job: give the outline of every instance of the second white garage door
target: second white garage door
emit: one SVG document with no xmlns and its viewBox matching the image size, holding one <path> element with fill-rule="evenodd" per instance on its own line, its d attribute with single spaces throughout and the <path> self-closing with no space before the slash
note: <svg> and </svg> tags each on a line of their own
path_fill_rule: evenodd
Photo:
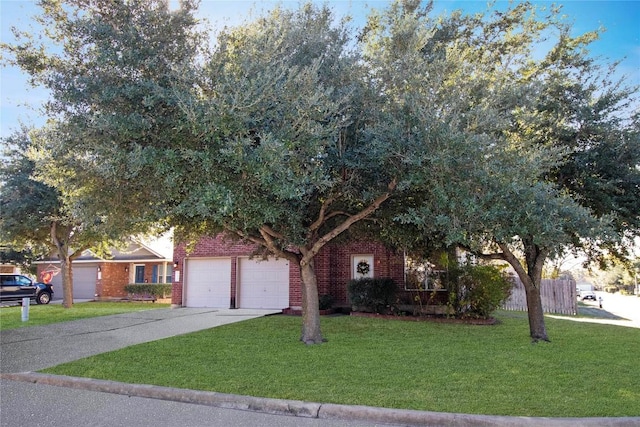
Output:
<svg viewBox="0 0 640 427">
<path fill-rule="evenodd" d="M 186 307 L 192 307 L 230 308 L 231 295 L 231 258 L 217 258 L 215 259 L 188 259 L 186 262 L 185 280 L 186 286 Z"/>
<path fill-rule="evenodd" d="M 246 258 L 238 258 L 238 286 L 239 308 L 274 309 L 283 309 L 289 307 L 289 262 L 283 259 L 257 260 Z"/>
</svg>

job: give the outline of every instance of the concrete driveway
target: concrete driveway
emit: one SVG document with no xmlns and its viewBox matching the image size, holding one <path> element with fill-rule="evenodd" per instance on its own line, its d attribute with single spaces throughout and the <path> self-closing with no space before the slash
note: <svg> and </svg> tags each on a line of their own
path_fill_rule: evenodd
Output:
<svg viewBox="0 0 640 427">
<path fill-rule="evenodd" d="M 0 373 L 13 372 L 37 371 L 48 367 L 137 344 L 211 328 L 223 325 L 282 312 L 278 310 L 262 310 L 240 309 L 180 308 L 176 309 L 166 308 L 92 318 L 41 326 L 27 327 L 7 330 L 0 333 Z"/>
</svg>

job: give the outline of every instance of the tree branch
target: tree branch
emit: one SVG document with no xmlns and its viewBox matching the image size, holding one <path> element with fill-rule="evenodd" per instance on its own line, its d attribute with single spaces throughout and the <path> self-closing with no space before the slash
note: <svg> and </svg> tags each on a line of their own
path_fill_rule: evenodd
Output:
<svg viewBox="0 0 640 427">
<path fill-rule="evenodd" d="M 496 242 L 500 248 L 503 252 L 504 256 L 504 260 L 508 262 L 514 269 L 522 281 L 525 282 L 525 278 L 529 277 L 526 271 L 520 262 L 510 249 L 509 249 L 507 244 L 502 242 Z"/>
<path fill-rule="evenodd" d="M 336 214 L 332 213 L 329 217 L 325 217 L 326 211 L 331 204 L 336 200 L 335 197 L 328 197 L 322 204 L 317 220 L 312 223 L 309 227 L 309 231 L 315 232 L 323 224 L 325 220 Z"/>
<path fill-rule="evenodd" d="M 469 252 L 482 259 L 487 260 L 501 260 L 506 261 L 504 252 L 484 253 L 484 252 L 472 249 L 470 246 L 462 244 L 458 244 L 459 247 Z"/>
<path fill-rule="evenodd" d="M 271 235 L 267 229 L 271 231 L 271 233 L 275 233 L 273 230 L 266 226 L 262 226 L 259 230 L 261 237 L 249 234 L 242 233 L 241 231 L 225 227 L 226 230 L 238 236 L 243 239 L 265 248 L 277 256 L 292 261 L 297 262 L 295 253 L 279 249 L 275 244 L 272 237 L 277 237 Z"/>
<path fill-rule="evenodd" d="M 394 178 L 388 185 L 387 187 L 389 191 L 385 192 L 377 198 L 368 206 L 357 214 L 349 216 L 345 221 L 332 230 L 327 233 L 319 239 L 305 255 L 305 257 L 312 257 L 316 255 L 323 246 L 343 232 L 350 228 L 353 224 L 364 218 L 368 217 L 372 213 L 378 209 L 382 203 L 388 199 L 397 186 L 397 180 Z"/>
<path fill-rule="evenodd" d="M 260 229 L 262 235 L 262 230 L 270 236 L 279 239 L 285 239 L 285 235 L 284 237 L 281 233 L 279 233 L 274 230 L 269 226 L 265 225 L 263 225 Z"/>
</svg>

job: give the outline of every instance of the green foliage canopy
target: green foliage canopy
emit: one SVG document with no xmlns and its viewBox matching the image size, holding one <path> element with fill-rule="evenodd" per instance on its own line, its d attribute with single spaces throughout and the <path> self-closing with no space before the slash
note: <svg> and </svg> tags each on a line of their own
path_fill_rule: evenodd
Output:
<svg viewBox="0 0 640 427">
<path fill-rule="evenodd" d="M 184 1 L 178 11 L 170 11 L 164 0 L 123 2 L 72 0 L 65 2 L 43 1 L 43 25 L 64 50 L 51 53 L 24 34 L 21 44 L 6 47 L 35 81 L 53 91 L 47 110 L 54 119 L 42 140 L 56 165 L 53 180 L 79 196 L 94 215 L 121 226 L 128 224 L 176 226 L 182 238 L 223 231 L 258 244 L 266 252 L 287 258 L 300 264 L 303 283 L 303 341 L 321 342 L 318 318 L 306 316 L 319 306 L 312 259 L 325 244 L 348 233 L 377 236 L 400 246 L 461 245 L 486 257 L 507 260 L 532 292 L 530 318 L 533 339 L 547 339 L 537 290 L 544 261 L 568 246 L 621 248 L 619 235 L 638 235 L 638 119 L 621 117 L 635 93 L 603 74 L 585 49 L 598 33 L 574 36 L 556 8 L 543 11 L 525 2 L 509 6 L 506 11 L 468 16 L 458 13 L 432 18 L 431 3 L 424 7 L 416 0 L 397 1 L 381 12 L 373 12 L 356 39 L 345 21 L 337 22 L 329 8 L 305 4 L 295 11 L 278 8 L 253 22 L 220 31 L 211 47 L 193 15 L 198 2 Z M 539 59 L 536 49 L 551 35 L 552 47 Z"/>
</svg>

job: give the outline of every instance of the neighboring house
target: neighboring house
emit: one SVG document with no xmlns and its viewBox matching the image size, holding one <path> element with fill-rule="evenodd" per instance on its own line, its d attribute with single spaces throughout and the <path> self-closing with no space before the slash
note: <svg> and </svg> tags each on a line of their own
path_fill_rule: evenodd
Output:
<svg viewBox="0 0 640 427">
<path fill-rule="evenodd" d="M 152 248 L 143 243 L 132 241 L 125 250 L 112 249 L 110 257 L 106 259 L 100 258 L 89 250 L 84 251 L 81 256 L 73 260 L 72 264 L 73 284 L 73 299 L 92 299 L 103 300 L 118 299 L 128 296 L 124 289 L 125 285 L 135 283 L 171 283 L 173 263 L 169 255 Z M 36 261 L 39 280 L 50 278 L 57 296 L 62 296 L 62 278 L 58 258 Z"/>
<path fill-rule="evenodd" d="M 260 256 L 252 257 L 256 248 L 254 245 L 226 239 L 220 235 L 215 237 L 203 237 L 188 251 L 183 243 L 174 248 L 174 279 L 172 293 L 172 304 L 177 306 L 196 307 L 287 309 L 295 312 L 302 308 L 300 268 L 287 260 L 271 257 L 264 261 Z M 409 300 L 413 291 L 405 289 L 405 255 L 376 242 L 352 242 L 344 244 L 330 244 L 324 247 L 315 258 L 315 270 L 317 275 L 319 295 L 332 295 L 336 307 L 348 307 L 347 283 L 352 279 L 366 277 L 391 278 L 397 283 L 402 296 Z"/>
<path fill-rule="evenodd" d="M 0 273 L 15 274 L 16 274 L 20 273 L 20 269 L 16 266 L 11 264 L 6 264 L 2 263 L 4 264 L 0 264 Z"/>
</svg>

